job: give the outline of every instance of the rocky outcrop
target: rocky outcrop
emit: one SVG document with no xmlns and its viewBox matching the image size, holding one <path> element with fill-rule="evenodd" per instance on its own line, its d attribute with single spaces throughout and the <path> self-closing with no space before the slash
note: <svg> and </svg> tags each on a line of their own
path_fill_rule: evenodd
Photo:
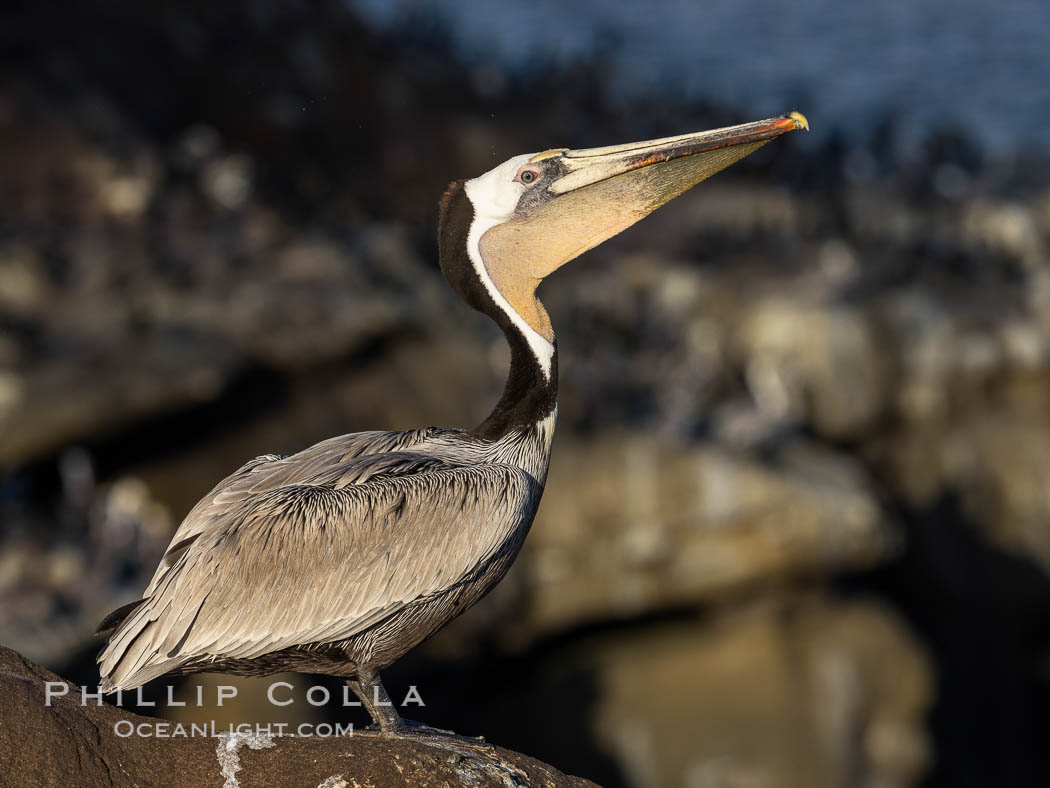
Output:
<svg viewBox="0 0 1050 788">
<path fill-rule="evenodd" d="M 933 694 L 929 663 L 891 611 L 871 600 L 846 602 L 820 594 L 743 605 L 725 610 L 703 622 L 678 622 L 640 629 L 608 644 L 594 655 L 601 697 L 596 714 L 599 739 L 624 767 L 632 785 L 776 786 L 780 788 L 874 785 L 897 788 L 916 785 L 931 762 L 930 740 L 923 727 Z"/>
<path fill-rule="evenodd" d="M 552 788 L 583 788 L 594 783 L 564 774 L 531 758 L 494 746 L 467 747 L 455 742 L 428 744 L 363 735 L 303 738 L 255 733 L 226 733 L 213 738 L 172 735 L 174 724 L 159 731 L 153 726 L 161 721 L 133 715 L 111 706 L 82 702 L 79 688 L 71 685 L 65 697 L 52 685 L 51 705 L 47 705 L 47 683 L 62 680 L 10 650 L 0 646 L 0 770 L 4 784 L 34 786 L 124 787 L 191 788 L 217 787 L 344 788 L 351 786 L 548 786 Z M 150 735 L 123 733 L 143 724 Z"/>
</svg>

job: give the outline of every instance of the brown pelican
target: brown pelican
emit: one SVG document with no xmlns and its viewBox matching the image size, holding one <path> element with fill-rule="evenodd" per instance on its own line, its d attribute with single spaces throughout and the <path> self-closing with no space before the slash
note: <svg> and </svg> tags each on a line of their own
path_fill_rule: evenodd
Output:
<svg viewBox="0 0 1050 788">
<path fill-rule="evenodd" d="M 557 348 L 549 317 L 536 296 L 537 285 L 555 269 L 624 229 L 684 191 L 787 131 L 809 127 L 801 113 L 781 117 L 715 130 L 631 144 L 579 150 L 559 149 L 513 157 L 479 178 L 452 183 L 441 201 L 439 248 L 442 272 L 462 299 L 500 324 L 511 348 L 510 373 L 501 398 L 492 413 L 474 430 L 428 428 L 410 431 L 356 433 L 332 438 L 290 456 L 265 455 L 251 460 L 220 483 L 193 508 L 177 530 L 141 600 L 111 613 L 98 630 L 111 633 L 99 660 L 103 690 L 130 689 L 162 675 L 207 671 L 259 676 L 285 670 L 345 676 L 385 736 L 408 732 L 380 682 L 379 672 L 480 599 L 503 577 L 519 550 L 536 513 L 545 482 L 557 410 Z"/>
</svg>

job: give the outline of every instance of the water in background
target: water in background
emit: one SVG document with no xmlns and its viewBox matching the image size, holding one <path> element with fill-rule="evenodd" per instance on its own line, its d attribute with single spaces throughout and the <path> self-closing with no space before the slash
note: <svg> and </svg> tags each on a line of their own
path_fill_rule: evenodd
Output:
<svg viewBox="0 0 1050 788">
<path fill-rule="evenodd" d="M 608 98 L 616 101 L 655 91 L 673 101 L 703 99 L 738 108 L 750 116 L 766 116 L 797 107 L 807 112 L 815 131 L 811 145 L 833 128 L 854 136 L 892 112 L 899 143 L 906 148 L 935 130 L 959 130 L 994 152 L 1034 146 L 1050 154 L 1050 3 L 1041 0 L 891 0 L 875 3 L 844 3 L 837 0 L 768 0 L 691 2 L 687 0 L 584 0 L 568 5 L 561 0 L 493 1 L 348 0 L 373 26 L 395 32 L 409 25 L 437 25 L 463 63 L 475 66 L 495 62 L 512 74 L 526 76 L 533 70 L 599 57 L 609 63 Z"/>
</svg>

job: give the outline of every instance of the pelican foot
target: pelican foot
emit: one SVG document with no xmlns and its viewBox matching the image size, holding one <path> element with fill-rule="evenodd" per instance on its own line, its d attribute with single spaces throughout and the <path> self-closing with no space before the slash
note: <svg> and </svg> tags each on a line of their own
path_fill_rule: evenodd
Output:
<svg viewBox="0 0 1050 788">
<path fill-rule="evenodd" d="M 453 731 L 433 727 L 424 723 L 419 722 L 402 718 L 402 725 L 399 734 L 412 736 L 413 735 L 453 738 L 476 743 L 485 743 L 484 736 L 471 737 L 460 735 Z"/>
<path fill-rule="evenodd" d="M 356 729 L 353 734 L 386 739 L 406 739 L 444 748 L 464 747 L 491 756 L 494 750 L 492 745 L 486 742 L 484 736 L 471 737 L 458 734 L 453 731 L 437 728 L 418 722 L 399 718 L 397 722 L 393 722 L 381 727 L 374 724 L 362 729 Z"/>
</svg>

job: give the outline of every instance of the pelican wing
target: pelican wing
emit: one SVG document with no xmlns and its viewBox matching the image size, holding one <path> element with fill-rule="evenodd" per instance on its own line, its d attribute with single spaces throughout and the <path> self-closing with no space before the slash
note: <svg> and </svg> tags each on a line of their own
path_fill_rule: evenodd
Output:
<svg viewBox="0 0 1050 788">
<path fill-rule="evenodd" d="M 458 465 L 421 454 L 395 452 L 351 459 L 316 473 L 314 481 L 240 492 L 224 501 L 222 517 L 210 513 L 206 527 L 190 524 L 196 532 L 167 567 L 161 567 L 143 602 L 116 630 L 98 660 L 106 686 L 130 688 L 203 657 L 249 659 L 296 645 L 343 641 L 416 600 L 453 587 L 499 551 L 509 536 L 527 520 L 541 493 L 539 482 L 519 467 L 498 464 Z"/>
<path fill-rule="evenodd" d="M 220 482 L 193 507 L 175 534 L 143 596 L 151 596 L 167 573 L 198 536 L 227 520 L 241 503 L 265 492 L 292 485 L 318 485 L 346 464 L 349 469 L 353 461 L 372 458 L 415 445 L 426 435 L 426 430 L 412 431 L 376 431 L 353 433 L 327 439 L 288 457 L 270 454 L 254 458 Z"/>
</svg>

